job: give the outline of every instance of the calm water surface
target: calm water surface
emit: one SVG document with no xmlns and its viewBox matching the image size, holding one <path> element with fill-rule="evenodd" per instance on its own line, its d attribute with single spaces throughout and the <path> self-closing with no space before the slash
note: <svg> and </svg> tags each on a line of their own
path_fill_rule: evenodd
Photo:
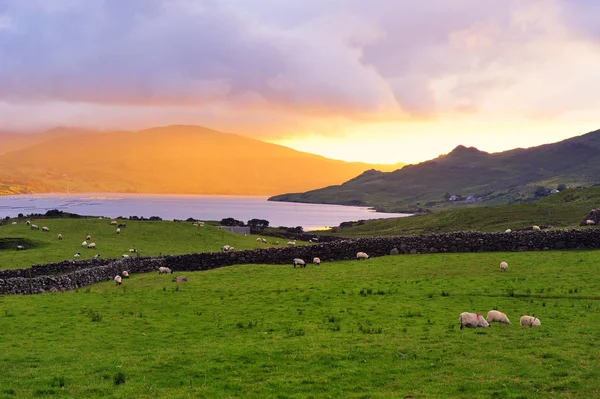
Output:
<svg viewBox="0 0 600 399">
<path fill-rule="evenodd" d="M 201 220 L 219 220 L 230 217 L 246 222 L 254 218 L 269 220 L 271 226 L 302 226 L 306 230 L 325 227 L 336 226 L 345 221 L 409 216 L 409 214 L 393 213 L 376 213 L 365 207 L 275 202 L 267 202 L 267 197 L 247 196 L 160 195 L 124 194 L 36 194 L 32 195 L 0 196 L 0 217 L 15 217 L 19 214 L 42 213 L 52 209 L 56 209 L 82 215 L 117 217 L 141 216 L 145 217 L 158 216 L 164 219 L 186 219 L 190 217 Z"/>
</svg>

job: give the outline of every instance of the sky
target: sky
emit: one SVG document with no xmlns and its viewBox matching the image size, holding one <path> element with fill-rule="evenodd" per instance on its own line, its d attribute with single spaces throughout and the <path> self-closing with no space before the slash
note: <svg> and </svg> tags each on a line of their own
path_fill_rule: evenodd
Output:
<svg viewBox="0 0 600 399">
<path fill-rule="evenodd" d="M 167 0 L 0 0 L 0 131 L 28 131 L 68 126 L 102 129 L 137 129 L 174 124 L 193 124 L 247 136 L 338 159 L 379 163 L 420 162 L 450 151 L 459 144 L 493 152 L 548 143 L 600 129 L 600 1 L 589 0 Z"/>
</svg>

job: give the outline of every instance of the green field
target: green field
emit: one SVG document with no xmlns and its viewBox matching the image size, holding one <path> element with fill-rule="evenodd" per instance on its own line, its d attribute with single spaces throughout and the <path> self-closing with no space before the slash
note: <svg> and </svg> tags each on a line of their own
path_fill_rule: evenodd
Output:
<svg viewBox="0 0 600 399">
<path fill-rule="evenodd" d="M 347 237 L 360 237 L 393 235 L 442 233 L 458 231 L 464 231 L 499 232 L 508 229 L 516 229 L 536 225 L 551 225 L 557 228 L 579 228 L 579 223 L 592 209 L 600 207 L 600 187 L 593 187 L 586 189 L 570 189 L 534 202 L 482 207 L 478 206 L 442 211 L 435 213 L 399 218 L 367 220 L 362 224 L 347 228 L 338 228 L 336 232 L 326 231 L 317 233 L 325 235 L 332 234 Z"/>
<path fill-rule="evenodd" d="M 600 278 L 598 272 L 598 251 L 411 255 L 375 258 L 364 262 L 344 261 L 296 270 L 290 266 L 246 265 L 185 274 L 189 281 L 180 285 L 171 282 L 172 275 L 144 274 L 134 275 L 117 288 L 111 281 L 65 293 L 1 297 L 0 326 L 0 398 L 60 397 L 163 398 L 515 398 L 591 398 L 600 396 Z M 464 311 L 483 313 L 495 308 L 506 312 L 513 325 L 459 330 L 458 315 Z M 526 313 L 541 318 L 541 328 L 520 328 L 518 318 Z M 503 259 L 509 263 L 508 273 L 500 273 L 498 266 Z"/>
<path fill-rule="evenodd" d="M 194 227 L 188 222 L 175 223 L 171 221 L 141 221 L 119 220 L 119 223 L 126 223 L 127 227 L 121 229 L 121 234 L 116 234 L 116 226 L 110 225 L 110 219 L 84 218 L 79 219 L 63 218 L 54 219 L 31 219 L 31 222 L 41 227 L 46 225 L 51 231 L 31 230 L 24 220 L 11 219 L 0 226 L 0 245 L 3 239 L 15 238 L 28 240 L 25 250 L 17 250 L 15 245 L 10 245 L 5 249 L 0 248 L 0 269 L 28 267 L 32 265 L 67 260 L 74 260 L 74 254 L 81 253 L 80 259 L 88 259 L 99 253 L 102 258 L 117 258 L 129 253 L 129 249 L 137 249 L 139 256 L 156 256 L 160 254 L 176 254 L 218 251 L 226 244 L 234 247 L 238 250 L 260 248 L 275 246 L 275 241 L 279 241 L 281 246 L 287 243 L 286 239 L 267 237 L 267 244 L 257 243 L 256 238 L 265 236 L 236 234 L 218 229 L 208 224 L 203 227 Z M 93 242 L 97 245 L 95 249 L 82 248 L 81 245 L 89 233 L 92 238 L 88 243 Z M 63 240 L 58 240 L 58 233 L 63 235 Z M 12 221 L 17 221 L 17 225 L 12 225 Z M 303 244 L 297 240 L 298 246 Z"/>
</svg>

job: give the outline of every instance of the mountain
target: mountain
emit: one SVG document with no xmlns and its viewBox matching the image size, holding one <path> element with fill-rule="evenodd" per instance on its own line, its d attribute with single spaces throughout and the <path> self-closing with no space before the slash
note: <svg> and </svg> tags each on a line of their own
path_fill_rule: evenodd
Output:
<svg viewBox="0 0 600 399">
<path fill-rule="evenodd" d="M 448 154 L 419 164 L 408 165 L 399 170 L 387 173 L 369 170 L 344 183 L 302 193 L 283 194 L 271 197 L 271 201 L 283 201 L 372 206 L 379 210 L 417 212 L 433 208 L 444 208 L 468 205 L 489 205 L 532 200 L 536 198 L 536 189 L 540 186 L 547 188 L 546 192 L 537 191 L 538 198 L 560 184 L 576 186 L 600 183 L 600 129 L 586 134 L 555 143 L 525 149 L 521 148 L 493 154 L 481 151 L 473 147 L 458 146 Z M 461 197 L 444 198 L 457 194 Z"/>
<path fill-rule="evenodd" d="M 396 169 L 398 165 L 392 166 L 338 161 L 245 137 L 196 126 L 167 126 L 134 132 L 124 131 L 98 132 L 73 129 L 59 129 L 25 138 L 7 134 L 0 136 L 3 148 L 10 143 L 13 149 L 0 155 L 0 193 L 81 192 L 168 193 L 183 194 L 271 195 L 277 192 L 307 190 L 342 182 L 364 171 L 374 167 L 386 170 Z"/>
</svg>

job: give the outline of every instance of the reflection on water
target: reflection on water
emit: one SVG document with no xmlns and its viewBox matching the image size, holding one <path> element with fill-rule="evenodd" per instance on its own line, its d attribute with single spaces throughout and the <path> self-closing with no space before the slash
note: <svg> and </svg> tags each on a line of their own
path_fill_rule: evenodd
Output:
<svg viewBox="0 0 600 399">
<path fill-rule="evenodd" d="M 306 230 L 335 226 L 347 221 L 409 216 L 408 214 L 377 213 L 365 207 L 275 202 L 266 201 L 267 197 L 247 196 L 160 195 L 130 194 L 36 194 L 34 195 L 0 196 L 0 217 L 8 216 L 15 217 L 19 214 L 39 213 L 43 214 L 52 209 L 56 209 L 81 215 L 115 217 L 141 216 L 145 217 L 158 216 L 164 219 L 183 219 L 192 218 L 202 220 L 219 220 L 230 217 L 246 222 L 254 218 L 269 220 L 271 226 L 301 226 Z"/>
</svg>

